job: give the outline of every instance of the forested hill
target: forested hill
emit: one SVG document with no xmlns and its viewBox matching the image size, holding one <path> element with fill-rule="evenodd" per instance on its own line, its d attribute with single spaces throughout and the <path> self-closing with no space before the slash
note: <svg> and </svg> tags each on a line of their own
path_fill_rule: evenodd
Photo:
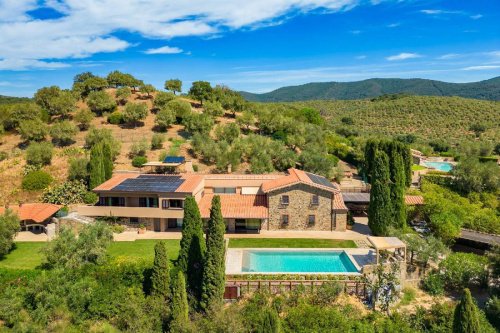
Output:
<svg viewBox="0 0 500 333">
<path fill-rule="evenodd" d="M 5 104 L 18 103 L 27 102 L 31 100 L 30 98 L 22 97 L 15 97 L 0 95 L 0 104 Z"/>
<path fill-rule="evenodd" d="M 309 100 L 345 100 L 371 98 L 387 94 L 403 94 L 433 96 L 455 96 L 478 99 L 489 100 L 500 100 L 500 76 L 491 79 L 477 82 L 465 83 L 452 83 L 423 79 L 380 79 L 376 78 L 361 81 L 349 82 L 337 82 L 309 83 L 304 85 L 283 87 L 267 93 L 260 94 L 256 94 L 245 92 L 240 92 L 248 101 L 265 102 L 302 101 Z"/>
</svg>

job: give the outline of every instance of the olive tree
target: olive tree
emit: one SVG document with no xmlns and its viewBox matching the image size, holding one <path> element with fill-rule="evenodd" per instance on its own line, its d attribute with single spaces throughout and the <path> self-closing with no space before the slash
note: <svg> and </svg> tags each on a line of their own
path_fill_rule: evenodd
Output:
<svg viewBox="0 0 500 333">
<path fill-rule="evenodd" d="M 126 123 L 132 124 L 136 126 L 138 122 L 146 118 L 148 111 L 147 107 L 145 103 L 128 103 L 125 108 L 123 112 L 123 118 Z"/>
</svg>

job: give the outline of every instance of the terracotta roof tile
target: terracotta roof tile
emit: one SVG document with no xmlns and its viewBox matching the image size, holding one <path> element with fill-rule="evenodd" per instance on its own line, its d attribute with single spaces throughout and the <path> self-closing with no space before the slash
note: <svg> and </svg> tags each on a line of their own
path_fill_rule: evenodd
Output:
<svg viewBox="0 0 500 333">
<path fill-rule="evenodd" d="M 335 192 L 333 198 L 333 209 L 336 210 L 345 210 L 347 211 L 348 209 L 345 204 L 343 198 L 343 197 L 341 192 Z"/>
<path fill-rule="evenodd" d="M 224 218 L 251 218 L 264 219 L 268 217 L 267 201 L 265 195 L 252 195 L 230 194 L 221 194 L 220 197 L 222 214 Z M 214 195 L 212 194 L 207 194 L 200 200 L 199 205 L 200 211 L 202 218 L 209 218 L 210 214 L 211 202 Z"/>
<path fill-rule="evenodd" d="M 134 178 L 136 178 L 141 175 L 138 173 L 123 173 L 119 174 L 116 174 L 112 176 L 113 177 L 93 189 L 95 191 L 107 191 L 112 189 L 116 186 L 120 184 L 122 182 L 127 179 Z"/>
<path fill-rule="evenodd" d="M 191 174 L 186 174 L 181 177 L 185 180 L 178 188 L 177 188 L 175 192 L 188 193 L 193 193 L 199 185 L 203 182 L 205 176 L 201 175 Z"/>
<path fill-rule="evenodd" d="M 52 204 L 40 203 L 27 203 L 20 206 L 9 206 L 8 209 L 10 209 L 14 212 L 19 216 L 20 220 L 32 220 L 38 223 L 40 223 L 46 220 L 51 217 L 60 210 L 61 206 Z M 4 213 L 6 209 L 5 207 L 0 207 L 0 214 Z"/>
<path fill-rule="evenodd" d="M 406 195 L 405 197 L 405 201 L 406 205 L 423 205 L 424 203 L 424 199 L 422 196 L 416 195 Z"/>
<path fill-rule="evenodd" d="M 264 193 L 274 190 L 279 189 L 300 183 L 307 184 L 311 186 L 323 189 L 332 192 L 334 192 L 338 190 L 335 184 L 331 188 L 314 182 L 310 179 L 306 172 L 293 168 L 288 170 L 289 175 L 267 182 L 262 185 L 262 189 Z"/>
</svg>

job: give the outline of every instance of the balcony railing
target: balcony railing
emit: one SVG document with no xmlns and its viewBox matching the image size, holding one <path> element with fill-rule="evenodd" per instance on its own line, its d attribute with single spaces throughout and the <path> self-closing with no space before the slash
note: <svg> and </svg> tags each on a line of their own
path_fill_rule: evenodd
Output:
<svg viewBox="0 0 500 333">
<path fill-rule="evenodd" d="M 165 209 L 149 207 L 130 207 L 108 206 L 79 206 L 77 210 L 80 215 L 97 217 L 98 216 L 130 217 L 153 218 L 183 218 L 183 209 Z"/>
</svg>

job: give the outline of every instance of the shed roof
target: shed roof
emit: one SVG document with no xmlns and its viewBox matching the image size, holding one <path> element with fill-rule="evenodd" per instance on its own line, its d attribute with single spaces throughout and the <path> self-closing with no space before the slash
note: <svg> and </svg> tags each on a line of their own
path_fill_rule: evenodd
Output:
<svg viewBox="0 0 500 333">
<path fill-rule="evenodd" d="M 60 210 L 61 206 L 53 204 L 43 203 L 27 203 L 22 205 L 10 206 L 7 209 L 10 209 L 18 215 L 21 221 L 27 220 L 31 220 L 38 223 L 41 223 L 50 218 Z M 0 207 L 0 214 L 2 214 L 6 211 L 5 207 Z"/>
<path fill-rule="evenodd" d="M 373 245 L 375 249 L 380 250 L 392 249 L 401 248 L 406 248 L 406 244 L 396 237 L 378 237 L 370 236 L 366 238 L 368 238 L 369 242 Z"/>
</svg>

